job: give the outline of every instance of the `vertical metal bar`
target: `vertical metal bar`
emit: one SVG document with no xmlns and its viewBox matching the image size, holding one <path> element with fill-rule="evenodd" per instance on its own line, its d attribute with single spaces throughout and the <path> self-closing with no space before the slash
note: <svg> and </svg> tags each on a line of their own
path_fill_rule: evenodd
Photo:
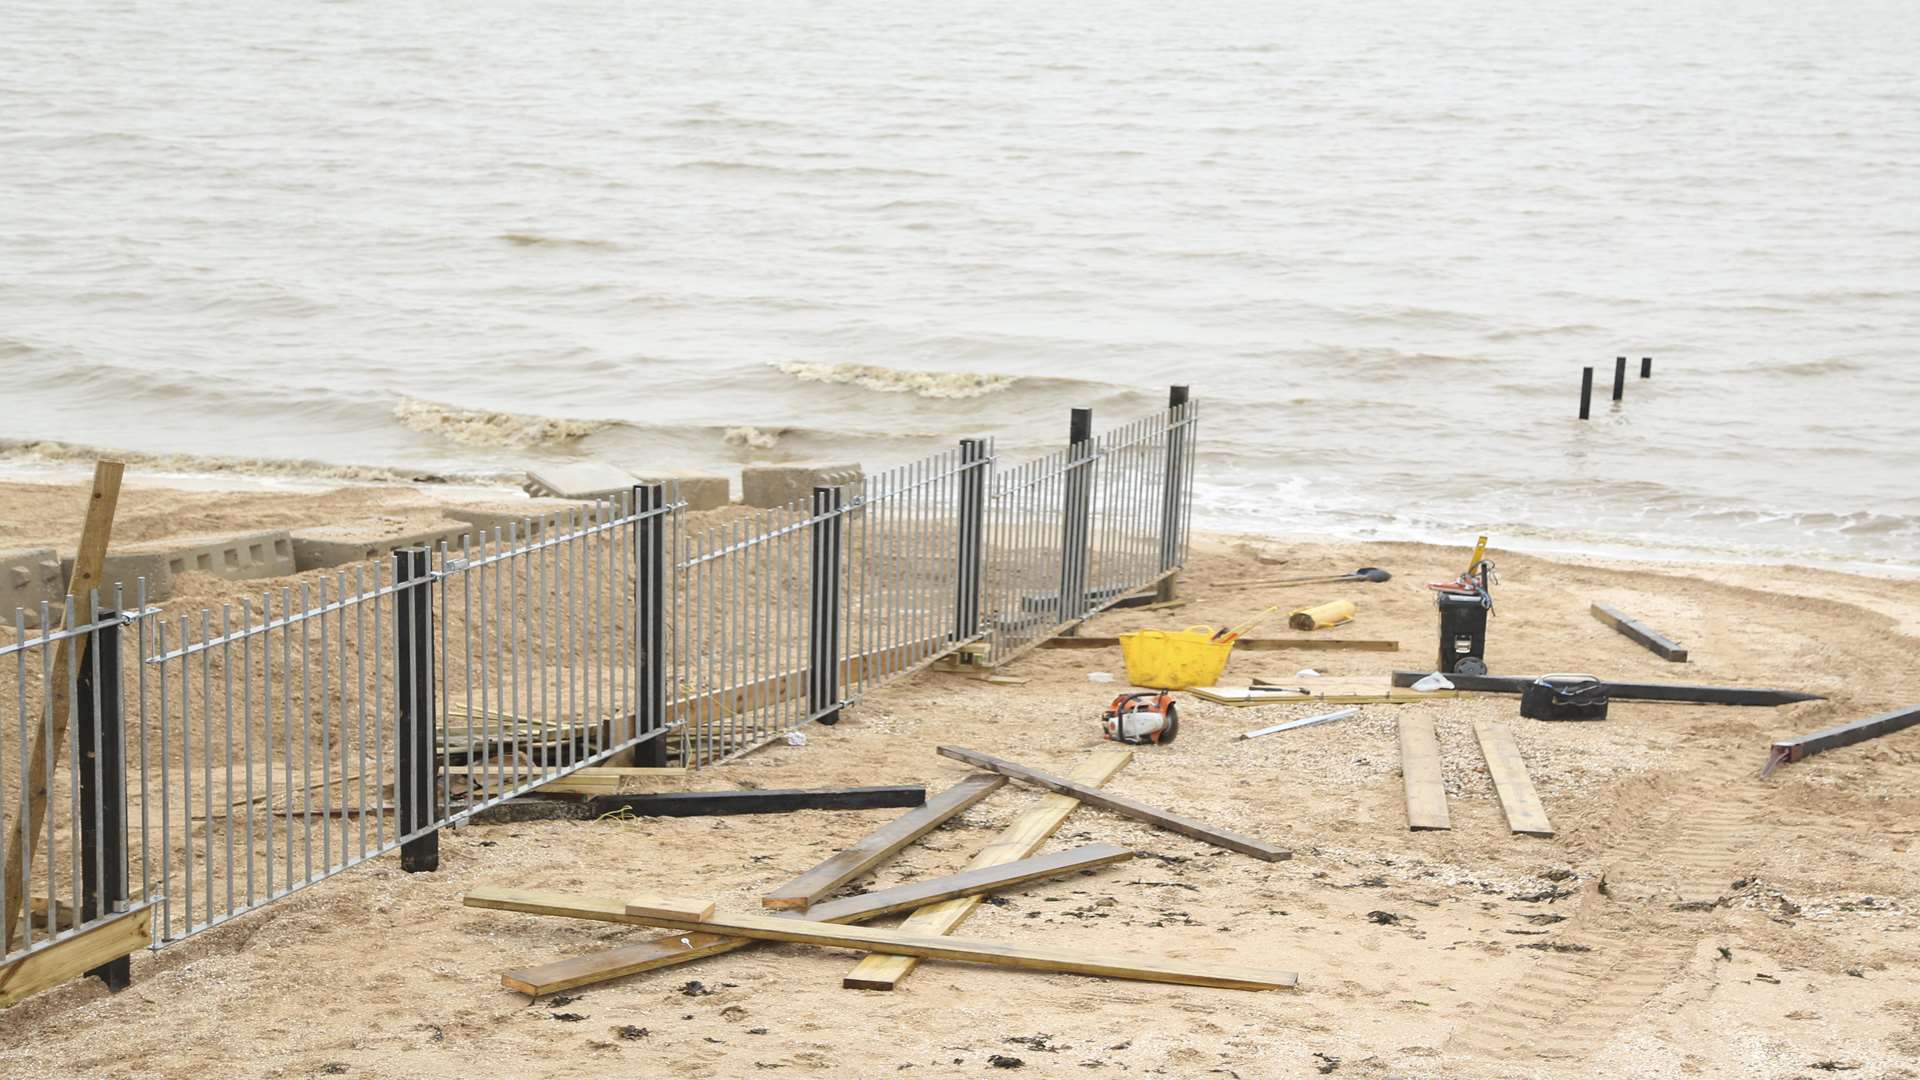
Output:
<svg viewBox="0 0 1920 1080">
<path fill-rule="evenodd" d="M 225 876 L 227 913 L 235 910 L 234 824 L 239 813 L 234 795 L 233 678 L 230 605 L 222 604 L 222 644 L 220 649 L 222 662 L 224 690 L 225 743 L 223 750 L 226 763 L 225 776 L 225 818 L 223 825 L 226 867 Z"/>
<path fill-rule="evenodd" d="M 275 895 L 274 886 L 275 856 L 274 842 L 277 817 L 274 798 L 273 679 L 272 668 L 271 629 L 262 629 L 262 718 L 264 767 L 263 771 L 265 832 L 264 841 L 264 882 L 265 896 L 270 899 Z M 262 627 L 270 628 L 273 620 L 271 590 L 262 590 Z M 162 664 L 163 681 L 165 668 Z"/>
<path fill-rule="evenodd" d="M 320 598 L 318 629 L 320 644 L 319 696 L 321 713 L 321 788 L 322 874 L 329 872 L 334 865 L 331 857 L 332 819 L 328 811 L 331 800 L 332 777 L 331 758 L 332 721 L 329 685 L 331 674 L 327 616 L 328 601 L 326 581 L 323 576 L 318 583 Z"/>
<path fill-rule="evenodd" d="M 438 640 L 434 650 L 436 668 L 433 699 L 430 703 L 435 718 L 443 715 L 442 698 L 451 684 L 448 680 L 449 650 L 446 637 L 449 621 L 447 609 L 449 589 L 441 587 L 432 590 L 432 599 L 439 609 L 435 624 Z M 451 768 L 451 749 L 446 739 L 440 737 L 436 723 L 436 737 L 430 745 L 437 759 L 435 775 L 439 777 L 449 776 Z M 452 784 L 436 783 L 436 789 L 439 799 L 439 821 L 447 821 L 452 815 Z M 429 568 L 431 574 L 443 576 L 447 562 L 447 542 L 442 538 L 437 544 L 437 561 L 430 557 Z M 345 773 L 345 766 L 343 757 L 343 784 Z M 343 850 L 345 845 L 343 821 Z"/>
<path fill-rule="evenodd" d="M 136 583 L 136 649 L 137 689 L 136 726 L 138 733 L 138 753 L 140 809 L 140 833 L 141 895 L 145 897 L 153 895 L 151 852 L 149 838 L 150 822 L 149 805 L 152 799 L 152 790 L 149 780 L 147 681 L 147 628 L 146 579 L 141 575 Z M 0 897 L 4 897 L 4 879 L 0 875 Z M 0 899 L 0 910 L 4 910 L 4 899 Z"/>
<path fill-rule="evenodd" d="M 303 583 L 301 591 L 302 606 L 300 667 L 301 683 L 301 704 L 300 713 L 301 731 L 300 752 L 302 767 L 302 786 L 300 796 L 302 811 L 302 850 L 304 874 L 303 883 L 314 880 L 312 849 L 312 728 L 314 701 L 312 691 L 311 634 L 312 590 L 309 584 Z"/>
<path fill-rule="evenodd" d="M 282 887 L 288 891 L 295 887 L 294 862 L 294 798 L 293 763 L 296 749 L 293 732 L 293 669 L 291 648 L 292 628 L 290 623 L 280 628 L 283 666 L 282 675 L 282 707 L 284 730 L 283 794 L 287 801 L 285 813 L 271 815 L 286 822 L 286 837 L 283 851 L 285 880 Z M 284 618 L 290 619 L 294 613 L 291 588 L 283 588 L 281 600 Z"/>
<path fill-rule="evenodd" d="M 241 601 L 243 633 L 241 641 L 242 663 L 242 736 L 245 767 L 246 841 L 243 849 L 247 860 L 245 868 L 246 903 L 250 908 L 256 901 L 256 886 L 254 873 L 255 855 L 254 848 L 257 826 L 255 814 L 252 721 L 253 711 L 251 647 L 254 626 L 250 597 L 243 597 Z"/>
<path fill-rule="evenodd" d="M 168 770 L 169 752 L 169 734 L 167 662 L 163 659 L 159 664 L 158 683 L 159 717 L 159 764 L 161 775 L 160 813 L 161 817 L 161 840 L 158 846 L 161 869 L 161 928 L 159 935 L 162 940 L 172 937 L 171 812 L 171 786 Z M 155 653 L 163 658 L 167 652 L 166 619 L 155 617 Z"/>
<path fill-rule="evenodd" d="M 396 667 L 399 730 L 397 796 L 399 804 L 399 834 L 406 838 L 428 827 L 434 789 L 434 727 L 432 675 L 431 579 L 426 548 L 412 548 L 395 551 Z M 438 868 L 438 830 L 406 840 L 402 846 L 402 869 L 410 873 L 432 871 Z"/>
<path fill-rule="evenodd" d="M 358 813 L 359 858 L 364 861 L 368 856 L 367 820 L 371 812 L 367 799 L 368 775 L 366 747 L 367 735 L 367 707 L 366 656 L 369 651 L 378 651 L 382 644 L 377 639 L 368 639 L 365 623 L 365 612 L 367 604 L 364 566 L 357 563 L 354 570 L 355 612 L 354 625 L 356 649 L 356 677 L 357 735 L 354 759 L 361 777 L 356 786 Z M 376 712 L 376 736 L 378 719 Z"/>
<path fill-rule="evenodd" d="M 185 857 L 183 869 L 184 890 L 184 929 L 190 933 L 195 925 L 193 915 L 195 858 L 192 819 L 193 814 L 192 783 L 194 766 L 192 748 L 192 715 L 190 702 L 191 674 L 191 657 L 183 656 L 181 661 L 180 684 L 183 810 L 183 842 Z M 191 640 L 190 623 L 185 615 L 180 617 L 179 638 L 183 650 Z"/>
</svg>

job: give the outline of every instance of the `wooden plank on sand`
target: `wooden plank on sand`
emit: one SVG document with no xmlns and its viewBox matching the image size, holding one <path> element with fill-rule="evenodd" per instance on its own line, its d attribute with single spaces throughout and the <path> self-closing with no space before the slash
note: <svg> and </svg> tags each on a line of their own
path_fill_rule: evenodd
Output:
<svg viewBox="0 0 1920 1080">
<path fill-rule="evenodd" d="M 1589 612 L 1599 621 L 1665 659 L 1674 662 L 1685 662 L 1689 659 L 1687 650 L 1645 624 L 1608 605 L 1593 602 Z"/>
<path fill-rule="evenodd" d="M 1097 844 L 920 881 L 817 904 L 796 918 L 835 923 L 858 922 L 966 897 L 975 897 L 1055 876 L 1133 859 L 1135 852 L 1113 845 Z M 701 933 L 658 938 L 632 945 L 503 973 L 502 985 L 535 997 L 732 951 L 758 943 L 753 939 Z M 476 889 L 462 900 L 468 906 L 630 923 L 621 901 L 566 898 L 571 907 L 563 913 L 550 901 L 537 909 L 522 905 L 510 890 Z"/>
<path fill-rule="evenodd" d="M 1013 822 L 971 861 L 970 870 L 1009 864 L 1033 855 L 1080 804 L 1077 798 L 1052 793 Z M 842 981 L 845 988 L 893 991 L 920 963 L 917 957 L 871 955 L 863 959 Z M 905 933 L 945 935 L 963 923 L 983 901 L 970 895 L 916 909 L 899 927 Z M 1116 747 L 1099 749 L 1067 773 L 1070 779 L 1095 788 L 1105 784 L 1132 759 L 1131 751 Z"/>
<path fill-rule="evenodd" d="M 1109 794 L 1083 784 L 964 748 L 941 746 L 936 749 L 940 754 L 1072 797 L 1090 805 L 1101 807 L 1170 831 L 1267 861 L 1279 861 L 1291 858 L 1292 853 L 1262 841 L 1203 823 L 1126 797 Z"/>
<path fill-rule="evenodd" d="M 845 883 L 865 873 L 921 837 L 982 800 L 1006 783 L 1006 778 L 994 773 L 973 775 L 871 833 L 762 898 L 764 907 L 775 909 L 805 909 Z"/>
<path fill-rule="evenodd" d="M 684 931 L 718 932 L 767 940 L 863 950 L 893 955 L 952 960 L 1039 971 L 1242 990 L 1292 989 L 1298 982 L 1296 973 L 1245 968 L 1222 964 L 1204 964 L 1147 956 L 1096 956 L 1081 948 L 1045 947 L 907 933 L 898 930 L 821 923 L 774 916 L 721 913 L 702 921 L 659 919 L 647 915 L 647 922 Z"/>
<path fill-rule="evenodd" d="M 1419 692 L 1408 689 L 1387 689 L 1371 692 L 1344 692 L 1338 689 L 1306 692 L 1295 689 L 1256 687 L 1243 688 L 1191 687 L 1183 691 L 1206 701 L 1234 707 L 1255 707 L 1265 705 L 1308 702 L 1318 704 L 1343 705 L 1374 704 L 1402 704 L 1456 698 L 1460 696 L 1458 691 Z"/>
<path fill-rule="evenodd" d="M 151 943 L 152 905 L 148 904 L 118 915 L 65 939 L 37 949 L 0 966 L 0 1007 L 5 1007 L 33 994 L 60 984 L 127 956 Z"/>
<path fill-rule="evenodd" d="M 1512 832 L 1542 836 L 1553 836 L 1553 830 L 1507 725 L 1488 721 L 1476 721 L 1474 730 Z"/>
<path fill-rule="evenodd" d="M 1406 715 L 1399 718 L 1398 728 L 1409 830 L 1450 830 L 1450 817 L 1447 804 L 1439 750 L 1432 717 L 1424 715 Z"/>
</svg>

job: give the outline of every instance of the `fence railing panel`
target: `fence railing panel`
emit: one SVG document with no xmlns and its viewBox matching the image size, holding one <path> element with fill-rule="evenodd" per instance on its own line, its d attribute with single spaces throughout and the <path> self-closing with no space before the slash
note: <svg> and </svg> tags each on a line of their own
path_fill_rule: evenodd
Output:
<svg viewBox="0 0 1920 1080">
<path fill-rule="evenodd" d="M 75 934 L 135 905 L 153 904 L 155 947 L 224 922 L 396 848 L 409 871 L 437 865 L 437 830 L 584 767 L 643 749 L 652 761 L 708 766 L 820 721 L 901 675 L 983 640 L 996 664 L 1178 568 L 1187 557 L 1196 408 L 1177 387 L 1171 408 L 1094 436 L 1090 414 L 1077 410 L 1067 447 L 1008 467 L 983 438 L 765 510 L 719 509 L 694 522 L 671 485 L 641 485 L 618 497 L 333 571 L 202 611 L 149 608 L 141 581 L 0 626 L 0 798 L 10 863 L 0 875 L 0 907 L 13 912 L 1 961 Z"/>
</svg>

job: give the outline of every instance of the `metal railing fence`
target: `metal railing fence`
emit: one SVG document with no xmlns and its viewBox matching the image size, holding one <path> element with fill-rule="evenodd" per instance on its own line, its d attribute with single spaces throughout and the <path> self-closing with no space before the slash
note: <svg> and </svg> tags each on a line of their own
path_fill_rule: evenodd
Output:
<svg viewBox="0 0 1920 1080">
<path fill-rule="evenodd" d="M 0 651 L 0 704 L 11 700 L 17 723 L 0 731 L 0 795 L 9 860 L 0 882 L 9 931 L 0 963 L 49 945 L 130 909 L 151 904 L 154 948 L 210 928 L 396 848 L 409 872 L 437 866 L 437 830 L 579 769 L 620 757 L 709 766 L 816 722 L 831 723 L 866 692 L 956 651 L 988 647 L 995 664 L 1173 572 L 1187 557 L 1196 408 L 1177 387 L 1170 407 L 1094 438 L 1089 414 L 1076 410 L 1069 447 L 1035 461 L 1003 468 L 983 438 L 888 471 L 817 488 L 778 510 L 723 509 L 695 522 L 671 485 L 640 485 L 620 497 L 336 571 L 190 615 L 148 606 L 143 580 L 39 616 L 36 638 L 20 610 Z"/>
</svg>

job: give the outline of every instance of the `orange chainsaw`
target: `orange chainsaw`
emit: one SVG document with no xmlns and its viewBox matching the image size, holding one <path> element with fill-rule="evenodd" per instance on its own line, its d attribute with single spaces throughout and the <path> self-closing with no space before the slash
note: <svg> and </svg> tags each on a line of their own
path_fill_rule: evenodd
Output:
<svg viewBox="0 0 1920 1080">
<path fill-rule="evenodd" d="M 1103 715 L 1102 730 L 1106 739 L 1132 745 L 1169 743 L 1177 736 L 1178 720 L 1175 703 L 1171 695 L 1164 691 L 1126 692 L 1115 698 Z"/>
</svg>

